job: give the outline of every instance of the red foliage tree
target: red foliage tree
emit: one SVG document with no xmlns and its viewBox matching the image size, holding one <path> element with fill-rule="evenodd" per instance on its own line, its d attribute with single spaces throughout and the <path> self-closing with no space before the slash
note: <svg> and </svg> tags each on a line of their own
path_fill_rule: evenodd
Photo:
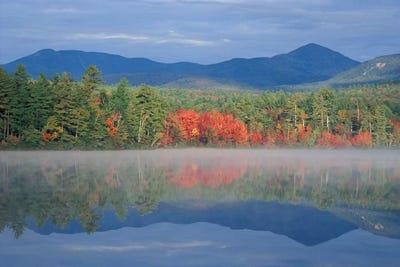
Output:
<svg viewBox="0 0 400 267">
<path fill-rule="evenodd" d="M 185 141 L 194 141 L 198 140 L 199 133 L 198 128 L 199 120 L 200 116 L 197 112 L 190 110 L 181 110 L 183 109 L 179 110 L 174 114 L 170 114 L 170 117 L 172 120 L 176 125 L 175 125 L 179 130 L 182 137 Z"/>
<path fill-rule="evenodd" d="M 44 133 L 42 137 L 42 141 L 47 142 L 49 142 L 51 140 L 52 134 L 47 132 L 45 133 Z"/>
<path fill-rule="evenodd" d="M 199 131 L 201 140 L 207 143 L 211 143 L 220 144 L 229 143 L 244 144 L 248 142 L 248 138 L 249 136 L 245 124 L 241 122 L 236 119 L 230 114 L 225 115 L 217 111 L 201 113 L 199 124 Z"/>
<path fill-rule="evenodd" d="M 393 126 L 394 128 L 392 133 L 391 134 L 391 140 L 394 146 L 395 145 L 400 146 L 400 122 L 395 120 L 390 120 L 390 122 Z"/>
<path fill-rule="evenodd" d="M 179 110 L 175 113 L 171 113 L 168 118 L 165 125 L 165 130 L 161 137 L 159 144 L 162 145 L 167 145 L 180 140 L 187 142 L 195 142 L 200 140 L 205 143 L 216 144 L 222 145 L 227 143 L 236 144 L 246 144 L 248 141 L 248 133 L 245 124 L 239 121 L 230 114 L 225 115 L 219 112 L 219 111 L 205 112 L 201 114 L 191 110 Z"/>
<path fill-rule="evenodd" d="M 263 137 L 261 133 L 255 132 L 257 133 L 251 133 L 249 136 L 249 140 L 252 145 L 261 144 L 263 144 Z"/>
<path fill-rule="evenodd" d="M 337 147 L 344 147 L 347 145 L 346 142 L 339 137 L 329 132 L 323 132 L 321 136 L 318 139 L 318 146 Z"/>
<path fill-rule="evenodd" d="M 312 131 L 311 125 L 308 124 L 305 128 L 303 125 L 301 125 L 298 127 L 299 133 L 297 137 L 299 143 L 304 144 L 309 136 L 311 135 Z"/>
<path fill-rule="evenodd" d="M 170 113 L 168 117 L 164 126 L 165 130 L 161 137 L 159 144 L 162 145 L 166 145 L 170 144 L 179 140 L 190 142 L 197 141 L 199 138 L 199 132 L 198 127 L 200 115 L 196 112 L 191 110 L 184 110 L 180 109 L 175 113 Z"/>
<path fill-rule="evenodd" d="M 114 113 L 114 114 L 110 116 L 106 119 L 105 124 L 108 128 L 108 134 L 110 137 L 114 137 L 117 133 L 119 129 L 118 128 L 119 121 L 121 116 L 120 115 L 119 113 Z"/>
<path fill-rule="evenodd" d="M 363 132 L 362 132 L 349 139 L 350 143 L 354 146 L 363 147 L 370 146 L 372 143 L 372 135 L 368 132 L 370 131 L 365 131 Z"/>
</svg>

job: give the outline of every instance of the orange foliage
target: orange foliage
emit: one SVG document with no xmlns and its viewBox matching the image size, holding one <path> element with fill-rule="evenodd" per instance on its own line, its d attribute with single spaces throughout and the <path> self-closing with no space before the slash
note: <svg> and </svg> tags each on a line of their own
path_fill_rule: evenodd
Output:
<svg viewBox="0 0 400 267">
<path fill-rule="evenodd" d="M 168 118 L 165 125 L 165 132 L 163 133 L 159 143 L 161 145 L 167 145 L 173 143 L 179 137 L 180 137 L 187 142 L 201 141 L 214 144 L 222 145 L 228 143 L 244 144 L 248 142 L 248 133 L 245 124 L 239 121 L 229 114 L 225 115 L 217 111 L 207 112 L 200 114 L 191 110 L 179 110 L 175 113 L 171 113 Z"/>
<path fill-rule="evenodd" d="M 249 139 L 252 145 L 258 144 L 262 144 L 263 142 L 263 138 L 261 133 L 252 133 L 249 135 Z"/>
<path fill-rule="evenodd" d="M 362 147 L 364 146 L 368 146 L 372 144 L 372 136 L 368 131 L 364 131 L 353 137 L 349 139 L 350 143 L 354 146 L 358 146 Z"/>
<path fill-rule="evenodd" d="M 172 136 L 167 132 L 163 132 L 165 133 L 161 133 L 161 135 L 160 140 L 158 144 L 161 146 L 166 146 L 174 142 L 174 140 Z"/>
<path fill-rule="evenodd" d="M 394 124 L 395 129 L 400 129 L 400 122 L 395 120 L 390 120 L 390 122 L 393 126 Z"/>
<path fill-rule="evenodd" d="M 51 140 L 52 134 L 51 134 L 47 132 L 43 134 L 42 141 L 49 142 Z"/>
<path fill-rule="evenodd" d="M 208 143 L 222 143 L 231 143 L 244 144 L 248 142 L 248 133 L 245 124 L 241 122 L 236 119 L 230 114 L 225 115 L 216 110 L 211 112 L 206 112 L 201 115 L 198 129 L 201 137 Z"/>
<path fill-rule="evenodd" d="M 345 141 L 344 141 L 340 138 L 329 132 L 323 132 L 321 136 L 321 137 L 318 138 L 318 146 L 338 147 L 344 147 L 347 145 Z"/>
<path fill-rule="evenodd" d="M 118 124 L 118 122 L 120 118 L 120 114 L 118 113 L 114 113 L 114 114 L 110 116 L 106 119 L 105 124 L 108 128 L 108 134 L 110 137 L 114 137 L 117 133 L 119 129 L 118 128 L 115 124 L 119 125 Z"/>
<path fill-rule="evenodd" d="M 392 139 L 394 145 L 400 146 L 400 122 L 394 120 L 390 120 L 390 122 L 394 127 L 393 131 L 391 135 L 391 139 Z"/>
<path fill-rule="evenodd" d="M 310 125 L 309 124 L 305 127 L 302 125 L 301 125 L 298 127 L 299 131 L 298 137 L 297 138 L 300 143 L 304 144 L 307 138 L 308 137 L 309 137 L 312 132 L 312 129 Z"/>
<path fill-rule="evenodd" d="M 196 112 L 191 110 L 181 110 L 183 109 L 179 110 L 174 114 L 170 114 L 169 117 L 170 121 L 171 121 L 173 126 L 177 128 L 182 138 L 186 141 L 196 141 L 198 138 L 198 127 L 200 115 Z"/>
</svg>

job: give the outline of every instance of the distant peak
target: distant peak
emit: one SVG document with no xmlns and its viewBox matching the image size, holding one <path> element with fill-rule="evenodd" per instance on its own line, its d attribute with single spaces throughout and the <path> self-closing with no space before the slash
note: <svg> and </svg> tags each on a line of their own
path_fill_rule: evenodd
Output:
<svg viewBox="0 0 400 267">
<path fill-rule="evenodd" d="M 321 50 L 328 51 L 334 51 L 330 49 L 315 43 L 310 43 L 296 49 L 289 53 L 292 53 L 304 51 L 317 51 L 315 50 L 323 51 Z"/>
<path fill-rule="evenodd" d="M 326 48 L 318 44 L 314 43 L 309 43 L 301 47 L 300 48 L 304 47 L 302 48 L 307 47 L 311 47 Z"/>
<path fill-rule="evenodd" d="M 35 55 L 39 55 L 51 53 L 55 53 L 56 51 L 52 49 L 42 49 L 35 53 Z"/>
</svg>

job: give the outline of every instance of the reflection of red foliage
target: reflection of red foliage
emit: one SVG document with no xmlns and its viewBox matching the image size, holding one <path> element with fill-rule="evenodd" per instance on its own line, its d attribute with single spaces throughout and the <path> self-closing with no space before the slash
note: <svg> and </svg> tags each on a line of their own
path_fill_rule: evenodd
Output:
<svg viewBox="0 0 400 267">
<path fill-rule="evenodd" d="M 110 167 L 109 167 L 108 171 L 105 177 L 104 176 L 105 183 L 109 186 L 114 188 L 118 186 L 118 181 L 115 176 L 116 176 L 118 172 L 116 168 L 112 166 Z"/>
<path fill-rule="evenodd" d="M 52 168 L 52 165 L 48 162 L 47 161 L 42 163 L 42 167 L 44 170 L 48 170 Z"/>
<path fill-rule="evenodd" d="M 181 168 L 166 175 L 169 180 L 169 184 L 176 184 L 178 187 L 189 188 L 201 185 L 208 187 L 216 188 L 222 185 L 228 185 L 243 176 L 247 169 L 247 163 L 231 165 L 232 164 L 222 164 L 214 163 L 211 165 L 204 165 L 192 163 L 187 163 L 181 167 Z"/>
</svg>

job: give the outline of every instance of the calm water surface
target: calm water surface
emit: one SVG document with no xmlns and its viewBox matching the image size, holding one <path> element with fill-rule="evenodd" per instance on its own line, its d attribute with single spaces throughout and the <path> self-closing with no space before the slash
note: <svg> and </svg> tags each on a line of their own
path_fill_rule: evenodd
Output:
<svg viewBox="0 0 400 267">
<path fill-rule="evenodd" d="M 0 266 L 269 266 L 398 266 L 400 259 L 400 151 L 357 150 L 301 150 L 183 149 L 179 150 L 80 152 L 76 151 L 60 152 L 42 151 L 26 152 L 0 151 Z"/>
</svg>

